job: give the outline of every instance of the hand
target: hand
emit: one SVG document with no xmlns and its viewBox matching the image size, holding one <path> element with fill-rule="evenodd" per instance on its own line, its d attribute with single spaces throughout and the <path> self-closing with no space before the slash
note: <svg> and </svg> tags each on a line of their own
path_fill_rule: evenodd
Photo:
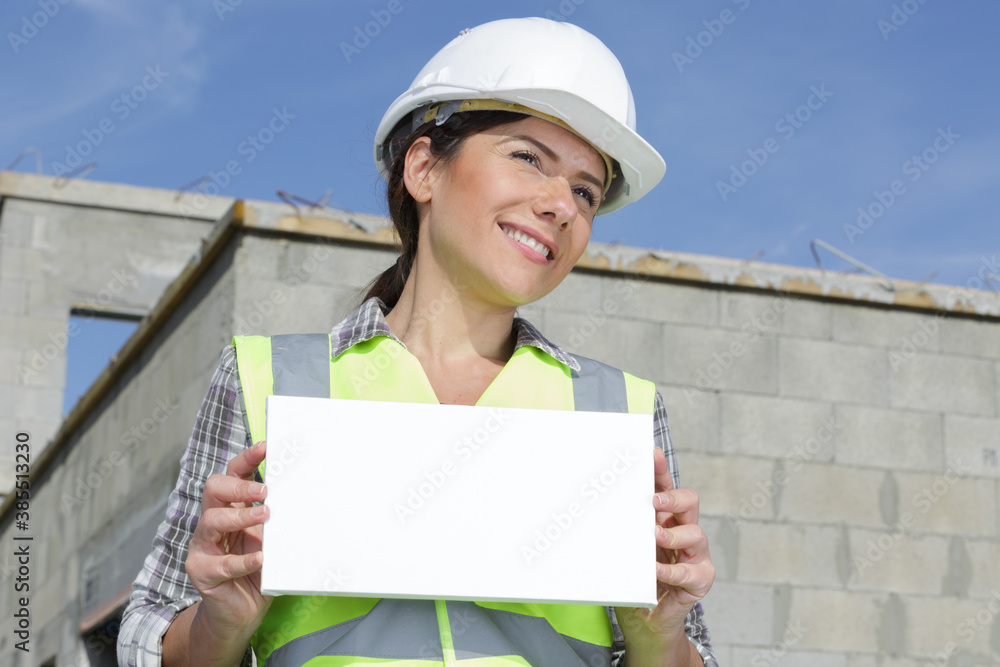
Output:
<svg viewBox="0 0 1000 667">
<path fill-rule="evenodd" d="M 689 488 L 674 489 L 664 452 L 657 447 L 654 451 L 654 488 L 653 505 L 656 510 L 657 578 L 657 606 L 653 609 L 618 607 L 616 613 L 628 647 L 640 647 L 645 652 L 653 652 L 663 655 L 688 655 L 692 646 L 687 640 L 684 630 L 685 618 L 695 603 L 705 596 L 714 582 L 715 571 L 711 561 L 706 536 L 698 525 L 699 511 L 699 499 L 696 492 Z M 639 663 L 629 659 L 630 665 Z M 631 656 L 627 647 L 626 656 Z"/>
<path fill-rule="evenodd" d="M 190 542 L 186 568 L 189 578 L 202 597 L 198 612 L 207 626 L 225 638 L 247 633 L 246 641 L 260 623 L 274 598 L 260 594 L 260 571 L 262 563 L 262 525 L 270 513 L 266 505 L 252 506 L 254 502 L 264 501 L 267 493 L 265 485 L 253 481 L 253 472 L 265 457 L 267 444 L 263 440 L 230 460 L 225 475 L 213 474 L 206 480 L 202 502 L 202 514 Z"/>
</svg>

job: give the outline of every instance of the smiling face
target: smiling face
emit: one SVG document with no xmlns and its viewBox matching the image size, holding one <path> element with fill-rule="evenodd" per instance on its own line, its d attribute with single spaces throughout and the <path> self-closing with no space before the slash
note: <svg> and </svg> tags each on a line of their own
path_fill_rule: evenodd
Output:
<svg viewBox="0 0 1000 667">
<path fill-rule="evenodd" d="M 457 155 L 447 162 L 430 155 L 428 140 L 418 140 L 409 151 L 404 179 L 418 206 L 420 221 L 418 249 L 414 266 L 420 276 L 434 276 L 459 288 L 462 295 L 493 306 L 514 307 L 536 301 L 555 288 L 568 274 L 587 246 L 594 216 L 599 207 L 606 166 L 598 152 L 584 140 L 557 125 L 533 116 L 467 137 Z"/>
</svg>

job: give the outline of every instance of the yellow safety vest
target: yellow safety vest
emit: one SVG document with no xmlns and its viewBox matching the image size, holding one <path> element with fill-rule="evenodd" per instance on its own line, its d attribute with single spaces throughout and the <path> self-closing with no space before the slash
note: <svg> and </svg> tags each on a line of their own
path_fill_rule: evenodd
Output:
<svg viewBox="0 0 1000 667">
<path fill-rule="evenodd" d="M 601 606 L 429 600 L 409 600 L 324 596 L 278 596 L 256 632 L 251 643 L 260 664 L 270 667 L 309 665 L 315 667 L 384 664 L 403 666 L 460 665 L 464 667 L 534 666 L 555 667 L 593 667 L 610 664 L 613 633 L 607 608 Z M 356 344 L 332 360 L 330 335 L 234 336 L 239 374 L 251 437 L 255 443 L 265 438 L 265 397 L 271 394 L 367 400 L 436 403 L 437 399 L 418 360 L 394 339 L 381 335 Z M 481 406 L 654 413 L 655 385 L 598 362 L 577 356 L 582 371 L 577 372 L 534 346 L 525 345 L 518 348 L 476 404 Z"/>
</svg>

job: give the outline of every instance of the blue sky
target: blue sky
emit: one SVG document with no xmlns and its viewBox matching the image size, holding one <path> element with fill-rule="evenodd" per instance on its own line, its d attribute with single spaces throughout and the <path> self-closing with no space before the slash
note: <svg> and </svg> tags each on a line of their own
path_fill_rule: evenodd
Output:
<svg viewBox="0 0 1000 667">
<path fill-rule="evenodd" d="M 893 278 L 977 286 L 977 274 L 1000 253 L 1000 39 L 1000 3 L 983 0 L 842 0 L 827 3 L 750 0 L 674 1 L 584 0 L 491 3 L 413 0 L 266 3 L 237 0 L 189 2 L 131 2 L 108 0 L 7 0 L 0 8 L 4 42 L 0 47 L 0 168 L 9 164 L 28 146 L 39 148 L 47 175 L 96 160 L 90 179 L 172 189 L 214 173 L 224 195 L 274 201 L 278 188 L 314 201 L 330 189 L 330 206 L 384 214 L 381 185 L 371 157 L 371 142 L 380 117 L 430 57 L 462 29 L 498 18 L 536 15 L 574 22 L 600 37 L 621 59 L 636 98 L 639 132 L 663 155 L 669 167 L 661 184 L 642 200 L 597 221 L 593 237 L 596 241 L 802 266 L 815 266 L 808 243 L 817 237 Z M 107 359 L 131 328 L 96 322 L 88 325 L 108 349 L 88 357 Z M 104 363 L 89 371 L 69 368 L 68 408 Z M 276 118 L 274 140 L 258 149 L 246 141 Z M 851 266 L 823 252 L 825 266 L 844 271 Z M 36 157 L 29 155 L 15 168 L 33 172 Z M 240 173 L 220 176 L 231 161 Z"/>
<path fill-rule="evenodd" d="M 964 284 L 1000 247 L 996 193 L 1000 179 L 1000 43 L 995 34 L 1000 5 L 984 0 L 946 3 L 939 0 L 843 0 L 825 3 L 749 0 L 647 2 L 596 0 L 489 3 L 398 0 L 263 3 L 240 0 L 164 3 L 99 0 L 18 0 L 3 3 L 0 18 L 5 37 L 0 53 L 4 131 L 0 137 L 0 166 L 5 166 L 29 145 L 41 149 L 45 173 L 55 173 L 80 142 L 95 144 L 83 161 L 99 163 L 88 179 L 174 189 L 236 160 L 241 170 L 221 191 L 229 196 L 274 200 L 277 188 L 314 200 L 331 188 L 330 205 L 357 211 L 384 213 L 370 143 L 382 113 L 432 54 L 463 28 L 500 17 L 535 15 L 565 18 L 595 33 L 617 54 L 629 76 L 637 104 L 639 131 L 666 158 L 666 178 L 647 198 L 597 221 L 594 240 L 812 267 L 809 240 L 822 239 L 895 278 Z M 276 109 L 295 116 L 264 150 L 254 153 L 242 142 L 268 124 Z M 362 49 L 345 56 L 343 47 L 379 15 L 392 17 Z M 866 229 L 857 225 L 859 206 L 873 215 Z M 33 155 L 16 169 L 34 171 Z M 848 267 L 826 255 L 827 266 Z M 751 174 L 743 183 L 732 168 Z M 37 18 L 47 5 L 52 17 Z M 923 154 L 932 164 L 911 161 Z"/>
</svg>

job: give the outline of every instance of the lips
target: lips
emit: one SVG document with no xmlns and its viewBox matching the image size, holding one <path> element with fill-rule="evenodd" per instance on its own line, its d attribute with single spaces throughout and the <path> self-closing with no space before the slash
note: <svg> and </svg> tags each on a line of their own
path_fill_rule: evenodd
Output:
<svg viewBox="0 0 1000 667">
<path fill-rule="evenodd" d="M 502 230 L 508 237 L 534 251 L 547 259 L 551 259 L 555 257 L 555 252 L 552 247 L 523 229 L 507 224 L 500 224 Z"/>
</svg>

